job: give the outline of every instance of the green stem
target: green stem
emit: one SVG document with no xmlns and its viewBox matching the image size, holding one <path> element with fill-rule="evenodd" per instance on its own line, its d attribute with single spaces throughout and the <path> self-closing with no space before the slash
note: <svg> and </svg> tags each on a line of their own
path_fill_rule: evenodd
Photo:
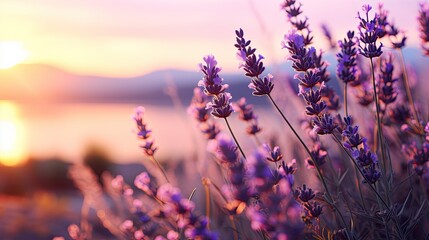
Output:
<svg viewBox="0 0 429 240">
<path fill-rule="evenodd" d="M 419 130 L 421 130 L 422 129 L 415 105 L 413 99 L 410 87 L 407 70 L 405 65 L 405 61 L 402 50 L 401 48 L 399 51 L 399 54 L 401 59 L 400 63 L 401 61 L 402 72 L 404 84 L 409 105 L 411 106 L 412 113 L 414 118 L 417 122 L 418 127 L 419 125 Z"/>
<path fill-rule="evenodd" d="M 244 152 L 241 147 L 235 136 L 235 134 L 234 134 L 230 125 L 227 119 L 228 118 L 224 118 L 224 119 L 229 130 L 234 140 L 242 155 L 244 159 L 247 159 L 244 153 Z"/>
<path fill-rule="evenodd" d="M 349 116 L 348 115 L 348 103 L 347 99 L 348 101 L 347 96 L 347 85 L 348 87 L 347 81 L 344 86 L 344 103 L 345 113 L 345 117 Z"/>
<path fill-rule="evenodd" d="M 162 173 L 167 182 L 170 183 L 170 182 L 164 169 L 157 159 L 152 155 L 151 157 L 150 155 L 150 159 L 155 163 Z"/>
<path fill-rule="evenodd" d="M 378 139 L 379 141 L 377 145 L 381 151 L 383 168 L 381 169 L 385 172 L 382 173 L 386 173 L 386 161 L 382 134 L 382 127 L 380 118 L 379 113 L 380 115 L 380 107 L 377 94 L 377 90 L 375 76 L 375 71 L 374 67 L 373 60 L 374 59 L 370 58 L 370 62 L 371 68 L 372 77 L 373 91 L 374 91 L 373 95 L 376 108 L 377 130 Z"/>
<path fill-rule="evenodd" d="M 352 161 L 353 163 L 359 171 L 361 175 L 366 181 L 367 183 L 381 201 L 386 208 L 387 209 L 389 209 L 389 207 L 388 205 L 381 196 L 376 189 L 372 185 L 365 176 L 363 172 L 359 167 L 352 156 L 351 155 L 344 147 L 341 142 L 335 134 L 332 134 L 332 137 L 333 135 L 335 141 L 340 145 L 343 150 L 348 156 Z"/>
</svg>

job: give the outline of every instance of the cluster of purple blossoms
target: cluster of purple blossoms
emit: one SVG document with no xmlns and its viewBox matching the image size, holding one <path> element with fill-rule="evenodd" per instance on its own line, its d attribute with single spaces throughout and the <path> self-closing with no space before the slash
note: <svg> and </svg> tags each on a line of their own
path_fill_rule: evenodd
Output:
<svg viewBox="0 0 429 240">
<path fill-rule="evenodd" d="M 417 175 L 421 176 L 428 172 L 428 168 L 427 163 L 429 160 L 429 141 L 425 141 L 419 148 L 415 142 L 405 145 L 403 145 L 403 151 L 408 159 L 408 163 L 412 166 L 414 170 Z"/>
<path fill-rule="evenodd" d="M 366 138 L 360 136 L 358 130 L 358 126 L 353 125 L 352 116 L 348 116 L 344 118 L 345 127 L 342 132 L 342 135 L 345 139 L 343 145 L 351 154 L 355 161 L 358 166 L 362 171 L 364 179 L 363 182 L 366 183 L 375 184 L 381 175 L 377 158 L 377 156 L 368 149 Z"/>
<path fill-rule="evenodd" d="M 140 146 L 143 150 L 146 155 L 149 156 L 153 156 L 157 149 L 154 144 L 154 140 L 152 138 L 151 140 L 151 135 L 152 131 L 151 130 L 147 128 L 147 124 L 143 122 L 143 116 L 145 111 L 145 107 L 140 106 L 135 109 L 135 113 L 132 117 L 134 120 L 136 124 L 136 134 L 138 138 L 142 140 L 143 143 Z"/>
<path fill-rule="evenodd" d="M 311 30 L 309 29 L 308 18 L 303 16 L 299 16 L 302 14 L 301 6 L 303 5 L 294 0 L 285 0 L 281 7 L 285 12 L 289 22 L 290 22 L 294 29 L 298 30 L 301 34 L 302 37 L 303 35 L 303 44 L 306 46 L 311 44 L 313 39 L 313 37 L 311 34 Z"/>
<path fill-rule="evenodd" d="M 250 195 L 255 197 L 255 201 L 248 204 L 246 214 L 251 222 L 251 226 L 255 230 L 266 232 L 271 239 L 276 239 L 280 237 L 284 239 L 300 239 L 304 227 L 300 217 L 302 213 L 302 209 L 293 197 L 292 188 L 294 181 L 293 175 L 297 169 L 293 166 L 293 162 L 287 165 L 283 160 L 279 168 L 273 169 L 269 166 L 269 162 L 278 162 L 282 160 L 282 155 L 278 147 L 270 148 L 266 146 L 266 151 L 258 150 L 248 159 L 246 172 Z M 264 154 L 268 151 L 268 155 Z"/>
<path fill-rule="evenodd" d="M 245 203 L 249 200 L 250 196 L 249 189 L 246 179 L 247 179 L 245 166 L 244 162 L 239 160 L 239 156 L 237 152 L 238 148 L 234 141 L 229 137 L 225 134 L 219 134 L 210 144 L 208 148 L 216 157 L 223 166 L 227 169 L 228 173 L 229 180 L 232 186 L 232 190 L 231 194 L 234 200 L 238 201 L 238 203 L 244 202 Z M 237 208 L 239 204 L 230 204 Z M 230 209 L 231 212 L 235 212 L 235 209 Z"/>
<path fill-rule="evenodd" d="M 293 77 L 299 81 L 300 95 L 303 97 L 307 105 L 306 110 L 306 114 L 312 117 L 312 121 L 315 131 L 319 134 L 329 134 L 336 128 L 334 119 L 327 111 L 328 105 L 325 100 L 325 99 L 330 103 L 329 105 L 334 109 L 339 108 L 339 100 L 334 91 L 324 90 L 326 87 L 324 83 L 330 79 L 326 76 L 327 72 L 325 68 L 325 64 L 319 64 L 322 62 L 321 55 L 317 55 L 315 49 L 312 47 L 307 48 L 304 42 L 304 37 L 295 30 L 297 29 L 294 29 L 287 34 L 282 42 L 282 46 L 288 50 L 290 55 L 289 60 L 292 61 L 292 66 L 298 73 Z"/>
<path fill-rule="evenodd" d="M 251 41 L 244 39 L 244 31 L 241 29 L 235 31 L 236 35 L 236 43 L 234 46 L 238 49 L 237 56 L 240 62 L 239 68 L 244 68 L 242 69 L 246 72 L 245 75 L 251 78 L 251 82 L 248 87 L 253 90 L 252 94 L 255 96 L 269 95 L 273 89 L 274 85 L 272 81 L 273 76 L 270 74 L 261 78 L 260 75 L 264 72 L 265 68 L 262 61 L 265 58 L 261 55 L 257 56 L 255 55 L 256 50 L 250 46 Z"/>
<path fill-rule="evenodd" d="M 251 227 L 255 230 L 266 232 L 270 240 L 271 239 L 288 239 L 297 240 L 303 238 L 304 225 L 300 218 L 303 210 L 294 198 L 287 179 L 281 178 L 272 191 L 267 192 L 260 196 L 258 203 L 247 207 L 246 214 L 249 218 L 251 222 Z"/>
<path fill-rule="evenodd" d="M 243 97 L 232 106 L 234 106 L 234 110 L 239 114 L 239 119 L 245 121 L 248 125 L 246 129 L 246 132 L 250 135 L 256 135 L 259 131 L 260 133 L 261 129 L 258 123 L 258 119 L 253 110 L 253 105 L 249 104 L 246 103 L 246 99 Z"/>
<path fill-rule="evenodd" d="M 208 148 L 210 151 L 214 153 L 217 158 L 222 164 L 226 163 L 227 164 L 235 164 L 239 159 L 239 155 L 237 154 L 237 150 L 238 148 L 233 140 L 225 134 L 220 133 L 222 134 L 218 134 L 214 141 L 210 142 Z"/>
<path fill-rule="evenodd" d="M 381 29 L 381 33 L 379 34 L 379 38 L 382 38 L 386 36 L 390 38 L 389 39 L 391 43 L 393 48 L 398 49 L 404 48 L 407 37 L 404 35 L 403 31 L 401 31 L 394 25 L 392 21 L 387 20 L 388 12 L 388 11 L 384 9 L 383 3 L 379 3 L 378 8 L 377 23 L 378 25 Z"/>
<path fill-rule="evenodd" d="M 299 81 L 300 93 L 303 97 L 307 105 L 306 110 L 306 115 L 313 117 L 314 130 L 320 134 L 326 134 L 331 133 L 336 126 L 334 125 L 333 117 L 329 114 L 325 114 L 327 106 L 326 102 L 322 98 L 322 89 L 325 87 L 323 79 L 320 74 L 319 68 L 316 68 L 314 58 L 314 48 L 307 49 L 303 43 L 303 37 L 293 30 L 289 34 L 285 35 L 285 38 L 281 45 L 288 50 L 290 54 L 289 60 L 291 60 L 293 67 L 298 73 L 293 77 Z"/>
<path fill-rule="evenodd" d="M 294 199 L 293 194 L 290 190 L 294 182 L 294 174 L 296 170 L 294 166 L 295 161 L 289 164 L 282 161 L 283 156 L 280 150 L 277 146 L 272 149 L 266 145 L 264 150 L 260 149 L 253 154 L 245 161 L 239 161 L 236 147 L 233 141 L 222 135 L 220 135 L 216 138 L 217 142 L 212 150 L 222 164 L 228 171 L 228 179 L 230 185 L 223 188 L 224 193 L 227 203 L 225 207 L 229 213 L 233 215 L 238 214 L 245 210 L 246 214 L 250 220 L 252 229 L 262 232 L 271 238 L 281 237 L 289 239 L 300 239 L 304 227 L 300 217 L 302 209 Z M 275 170 L 268 165 L 273 162 L 276 163 Z M 281 161 L 281 165 L 276 164 Z"/>
<path fill-rule="evenodd" d="M 220 129 L 216 122 L 211 120 L 209 112 L 207 105 L 210 101 L 208 96 L 199 88 L 194 88 L 194 94 L 190 105 L 188 108 L 188 112 L 198 123 L 200 130 L 204 135 L 208 139 L 215 139 L 217 135 L 220 131 Z"/>
<path fill-rule="evenodd" d="M 353 31 L 347 31 L 347 38 L 344 38 L 344 40 L 338 42 L 341 52 L 336 55 L 338 64 L 337 67 L 337 74 L 338 78 L 342 80 L 345 83 L 354 82 L 357 80 L 359 72 L 357 65 L 357 42 Z"/>
<path fill-rule="evenodd" d="M 429 56 L 429 47 L 427 46 L 429 42 L 429 3 L 421 3 L 419 7 L 419 17 L 418 15 L 419 29 L 421 42 L 421 46 L 424 51 L 425 56 Z"/>
<path fill-rule="evenodd" d="M 321 166 L 325 164 L 326 162 L 326 158 L 328 154 L 325 148 L 322 147 L 320 142 L 315 142 L 314 147 L 313 145 L 313 150 L 311 150 L 311 153 L 312 157 L 308 157 L 306 160 L 306 161 L 308 168 L 314 168 L 316 164 L 319 166 Z M 315 164 L 313 161 L 313 160 L 317 162 Z"/>
<path fill-rule="evenodd" d="M 212 96 L 212 101 L 207 104 L 207 108 L 211 110 L 211 114 L 216 117 L 221 118 L 228 118 L 233 111 L 232 105 L 230 102 L 231 96 L 226 90 L 229 86 L 226 84 L 222 84 L 223 80 L 219 75 L 221 68 L 217 67 L 217 62 L 212 54 L 208 56 L 203 57 L 204 63 L 199 64 L 200 70 L 204 73 L 203 79 L 199 81 L 198 86 L 203 87 L 204 89 L 204 93 L 208 96 Z"/>
<path fill-rule="evenodd" d="M 302 13 L 301 8 L 302 4 L 295 1 L 286 0 L 280 7 L 286 12 L 287 16 L 289 22 L 292 26 L 298 33 L 298 34 L 302 36 L 302 42 L 305 48 L 312 43 L 313 37 L 310 30 L 307 17 L 301 15 Z M 321 79 L 319 80 L 326 83 L 330 80 L 329 72 L 327 71 L 328 63 L 322 60 L 323 53 L 321 50 L 318 54 L 316 51 L 312 51 L 312 59 L 314 66 L 314 68 L 318 69 L 318 75 Z M 328 37 L 330 35 L 327 31 L 326 27 L 322 29 L 326 32 Z"/>
<path fill-rule="evenodd" d="M 164 184 L 159 187 L 155 186 L 147 172 L 143 172 L 134 179 L 134 185 L 145 193 L 154 202 L 150 204 L 139 199 L 133 197 L 134 192 L 130 186 L 125 183 L 123 177 L 119 175 L 113 179 L 111 183 L 114 190 L 122 196 L 126 207 L 128 207 L 129 213 L 134 214 L 130 218 L 123 221 L 119 228 L 126 237 L 124 238 L 131 239 L 141 240 L 148 239 L 160 239 L 177 240 L 182 238 L 177 230 L 183 232 L 186 237 L 190 239 L 217 239 L 217 235 L 207 229 L 208 221 L 206 217 L 195 214 L 194 209 L 194 204 L 191 200 L 182 197 L 180 190 L 168 183 Z M 156 203 L 160 207 L 149 207 Z"/>
<path fill-rule="evenodd" d="M 358 27 L 360 35 L 359 40 L 359 48 L 360 54 L 368 58 L 372 58 L 379 57 L 382 53 L 382 43 L 378 44 L 377 41 L 382 35 L 383 31 L 378 22 L 378 18 L 377 13 L 372 20 L 369 19 L 369 13 L 372 8 L 370 5 L 365 5 L 361 8 L 364 12 L 365 16 L 363 18 L 358 11 L 358 18 L 360 22 Z"/>
<path fill-rule="evenodd" d="M 381 111 L 385 113 L 387 105 L 393 103 L 396 99 L 398 94 L 396 89 L 394 87 L 394 83 L 399 80 L 398 79 L 393 77 L 394 66 L 393 63 L 392 57 L 390 54 L 388 57 L 383 59 L 382 62 L 382 66 L 380 66 L 380 71 L 378 85 L 379 85 L 378 90 L 379 88 L 378 96 L 379 100 L 383 103 Z"/>
<path fill-rule="evenodd" d="M 316 194 L 312 189 L 307 187 L 304 183 L 303 186 L 298 188 L 294 190 L 294 195 L 296 200 L 302 205 L 304 210 L 304 214 L 302 217 L 303 222 L 308 226 L 310 226 L 313 224 L 313 220 L 318 219 L 322 213 L 323 212 L 323 208 L 320 204 L 320 203 L 315 200 Z"/>
</svg>

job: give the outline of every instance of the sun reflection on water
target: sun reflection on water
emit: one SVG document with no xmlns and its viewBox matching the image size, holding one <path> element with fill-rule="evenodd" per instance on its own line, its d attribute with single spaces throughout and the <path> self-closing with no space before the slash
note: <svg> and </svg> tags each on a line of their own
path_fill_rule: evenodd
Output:
<svg viewBox="0 0 429 240">
<path fill-rule="evenodd" d="M 7 166 L 13 166 L 21 164 L 26 160 L 24 145 L 24 128 L 23 123 L 19 115 L 19 109 L 17 105 L 12 102 L 8 101 L 0 101 L 0 163 Z"/>
</svg>

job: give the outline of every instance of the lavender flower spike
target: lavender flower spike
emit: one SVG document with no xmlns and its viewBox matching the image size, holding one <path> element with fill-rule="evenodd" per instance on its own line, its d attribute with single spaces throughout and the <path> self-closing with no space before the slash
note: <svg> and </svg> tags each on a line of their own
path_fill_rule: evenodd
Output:
<svg viewBox="0 0 429 240">
<path fill-rule="evenodd" d="M 429 46 L 428 48 L 427 44 L 429 41 L 429 3 L 421 3 L 419 7 L 419 12 L 418 21 L 420 26 L 419 27 L 420 34 L 421 44 L 422 47 L 426 56 L 429 56 Z"/>
<path fill-rule="evenodd" d="M 234 111 L 232 105 L 230 101 L 232 97 L 228 92 L 225 92 L 213 97 L 212 101 L 207 104 L 207 109 L 212 109 L 212 110 L 211 114 L 216 117 L 221 118 L 226 118 L 230 116 L 230 114 Z"/>
<path fill-rule="evenodd" d="M 205 64 L 201 63 L 199 65 L 200 70 L 204 73 L 204 75 L 203 79 L 198 82 L 198 86 L 203 87 L 204 87 L 204 93 L 209 96 L 216 96 L 225 91 L 229 86 L 226 84 L 222 84 L 223 80 L 223 79 L 219 77 L 219 72 L 221 71 L 221 67 L 217 67 L 217 61 L 216 61 L 214 56 L 212 55 L 208 55 L 203 58 Z"/>
<path fill-rule="evenodd" d="M 253 78 L 248 86 L 249 88 L 253 90 L 252 95 L 257 96 L 261 96 L 270 94 L 274 87 L 274 85 L 272 81 L 273 77 L 271 74 L 268 74 L 268 75 L 262 78 Z"/>
<path fill-rule="evenodd" d="M 361 19 L 358 27 L 360 34 L 359 40 L 360 54 L 368 58 L 372 58 L 379 57 L 382 53 L 382 49 L 383 45 L 381 42 L 378 46 L 377 42 L 378 38 L 382 35 L 382 30 L 377 23 L 378 16 L 376 14 L 373 19 L 369 20 L 369 13 L 372 8 L 370 5 L 364 5 L 362 8 L 366 16 L 362 18 L 358 12 L 358 19 Z"/>
<path fill-rule="evenodd" d="M 256 56 L 255 54 L 256 50 L 250 46 L 251 41 L 244 38 L 244 31 L 241 29 L 235 31 L 236 33 L 236 43 L 234 46 L 238 49 L 237 57 L 240 61 L 239 68 L 242 68 L 246 72 L 245 75 L 251 78 L 251 83 L 249 84 L 249 88 L 254 90 L 252 94 L 255 96 L 261 96 L 270 94 L 274 86 L 272 82 L 273 76 L 269 74 L 265 77 L 261 78 L 260 75 L 264 72 L 265 68 L 262 61 L 265 58 L 261 55 Z"/>
</svg>

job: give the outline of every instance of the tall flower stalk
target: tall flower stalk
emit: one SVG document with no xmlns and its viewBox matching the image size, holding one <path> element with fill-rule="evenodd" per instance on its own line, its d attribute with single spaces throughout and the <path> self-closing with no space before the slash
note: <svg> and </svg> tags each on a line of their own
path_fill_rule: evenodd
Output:
<svg viewBox="0 0 429 240">
<path fill-rule="evenodd" d="M 227 126 L 244 159 L 246 159 L 246 156 L 238 141 L 237 140 L 235 135 L 231 128 L 228 118 L 234 110 L 232 105 L 230 101 L 232 97 L 230 93 L 225 91 L 229 88 L 228 84 L 222 84 L 223 80 L 219 75 L 221 68 L 217 66 L 217 61 L 213 55 L 208 55 L 203 58 L 204 62 L 199 64 L 200 70 L 204 73 L 203 79 L 199 81 L 198 86 L 203 87 L 206 95 L 212 97 L 212 101 L 207 104 L 207 109 L 211 109 L 211 114 L 215 117 L 224 119 Z"/>
<path fill-rule="evenodd" d="M 154 141 L 151 137 L 152 130 L 151 130 L 147 128 L 147 124 L 143 122 L 143 117 L 145 110 L 145 108 L 140 106 L 135 109 L 135 113 L 133 116 L 133 118 L 136 124 L 136 134 L 138 138 L 142 140 L 142 144 L 140 146 L 143 150 L 144 154 L 149 157 L 149 158 L 158 168 L 162 173 L 162 174 L 167 182 L 170 182 L 166 172 L 162 165 L 159 162 L 155 157 L 154 155 L 157 149 L 158 148 L 154 145 Z"/>
<path fill-rule="evenodd" d="M 271 92 L 274 87 L 274 83 L 272 82 L 273 76 L 270 74 L 264 77 L 261 76 L 265 69 L 262 60 L 265 58 L 261 55 L 256 56 L 256 50 L 250 46 L 251 41 L 244 38 L 244 31 L 241 29 L 236 30 L 236 42 L 235 46 L 238 50 L 237 57 L 240 61 L 239 67 L 245 71 L 245 75 L 251 78 L 251 82 L 248 87 L 253 90 L 252 94 L 255 96 L 267 96 L 270 101 L 299 141 L 313 162 L 319 176 L 325 189 L 327 202 L 336 210 L 340 217 L 343 225 L 347 227 L 345 220 L 341 213 L 335 205 L 334 200 L 331 194 L 323 174 L 320 168 L 319 163 L 303 140 L 296 131 L 290 122 L 286 117 L 271 95 Z M 313 55 L 309 56 L 305 56 L 308 52 L 300 52 L 304 55 L 299 63 L 294 63 L 297 68 L 304 66 L 310 68 L 316 63 L 313 60 Z M 308 81 L 317 83 L 325 77 L 325 72 L 317 72 L 321 74 L 319 75 L 315 72 L 310 74 Z M 316 111 L 327 106 L 320 102 L 321 105 L 316 105 L 308 107 L 308 111 Z M 305 38 L 298 38 L 303 47 L 304 45 Z M 325 120 L 321 120 L 321 124 L 325 124 Z M 314 97 L 321 99 L 321 95 L 319 91 L 319 97 Z M 310 37 L 309 33 L 306 37 Z"/>
<path fill-rule="evenodd" d="M 370 70 L 372 75 L 373 97 L 375 103 L 376 109 L 377 132 L 378 140 L 377 149 L 379 149 L 382 156 L 382 160 L 383 170 L 386 171 L 386 167 L 387 163 L 386 161 L 382 127 L 380 116 L 380 105 L 378 96 L 378 90 L 376 86 L 375 70 L 374 65 L 373 59 L 379 57 L 383 53 L 382 50 L 383 45 L 377 41 L 380 36 L 382 36 L 383 32 L 378 22 L 378 17 L 376 14 L 371 20 L 369 17 L 369 13 L 372 8 L 370 5 L 364 5 L 362 8 L 364 15 L 362 17 L 358 11 L 359 26 L 358 27 L 360 35 L 359 38 L 359 50 L 360 54 L 370 60 Z"/>
</svg>

